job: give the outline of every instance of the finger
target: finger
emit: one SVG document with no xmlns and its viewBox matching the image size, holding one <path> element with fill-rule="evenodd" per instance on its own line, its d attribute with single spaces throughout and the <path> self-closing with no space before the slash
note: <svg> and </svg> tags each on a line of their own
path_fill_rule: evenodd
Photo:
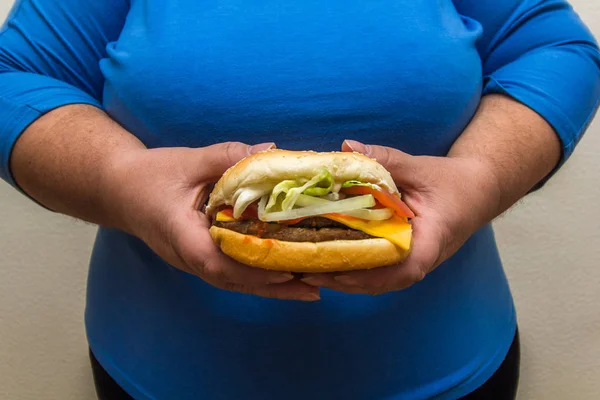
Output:
<svg viewBox="0 0 600 400">
<path fill-rule="evenodd" d="M 335 291 L 348 294 L 355 294 L 368 295 L 373 293 L 369 293 L 367 289 L 361 287 L 347 286 L 337 283 L 336 284 L 335 282 L 322 287 L 324 288 Z"/>
<path fill-rule="evenodd" d="M 224 254 L 217 248 L 213 252 L 212 248 L 208 254 L 206 259 L 203 264 L 195 264 L 200 266 L 202 276 L 211 279 L 235 284 L 255 286 L 260 285 L 279 284 L 291 281 L 295 278 L 291 273 L 285 272 L 271 271 L 255 267 L 247 266 L 236 261 Z"/>
<path fill-rule="evenodd" d="M 347 273 L 337 275 L 333 278 L 336 283 L 349 287 L 357 287 L 365 289 L 368 293 L 379 293 L 391 290 L 400 290 L 410 286 L 424 279 L 426 273 L 432 269 L 438 259 L 442 245 L 441 234 L 436 230 L 435 226 L 429 223 L 421 217 L 417 217 L 414 221 L 413 228 L 413 248 L 405 261 L 399 264 L 385 267 L 381 267 L 370 270 L 351 271 Z"/>
<path fill-rule="evenodd" d="M 385 291 L 384 287 L 398 287 L 403 286 L 398 282 L 393 281 L 396 269 L 400 267 L 399 265 L 391 265 L 393 266 L 379 267 L 374 269 L 354 271 L 349 271 L 342 274 L 316 278 L 308 277 L 301 279 L 306 283 L 318 287 L 327 288 L 343 292 L 355 294 L 366 294 L 379 293 Z M 404 280 L 409 280 L 407 276 Z"/>
<path fill-rule="evenodd" d="M 364 144 L 353 140 L 345 140 L 342 145 L 342 151 L 361 153 L 369 157 L 374 159 L 390 172 L 395 182 L 399 185 L 404 187 L 408 186 L 412 187 L 416 183 L 416 174 L 418 171 L 415 165 L 414 157 L 401 151 L 390 147 Z"/>
<path fill-rule="evenodd" d="M 319 289 L 317 288 L 311 287 L 299 281 L 296 280 L 284 283 L 272 285 L 254 286 L 225 283 L 222 288 L 225 290 L 242 293 L 256 295 L 261 297 L 278 299 L 283 300 L 295 300 L 311 302 L 320 300 Z"/>
<path fill-rule="evenodd" d="M 249 285 L 263 285 L 287 282 L 294 278 L 292 274 L 285 272 L 269 271 L 244 265 L 223 254 L 215 244 L 210 235 L 208 229 L 209 224 L 208 219 L 205 215 L 197 211 L 193 211 L 189 217 L 180 222 L 174 245 L 180 256 L 193 272 L 204 279 Z"/>
<path fill-rule="evenodd" d="M 246 157 L 257 152 L 271 149 L 276 147 L 274 143 L 263 143 L 254 145 L 253 146 L 238 142 L 225 142 L 201 148 L 194 149 L 198 156 L 194 161 L 194 167 L 197 172 L 201 172 L 204 181 L 215 181 L 223 175 L 225 171 Z"/>
<path fill-rule="evenodd" d="M 337 282 L 334 278 L 336 274 L 332 274 L 327 276 L 323 280 L 321 276 L 315 275 L 306 276 L 301 279 L 304 282 L 312 286 L 323 288 L 325 288 L 336 291 L 351 294 L 360 294 L 375 295 L 387 292 L 388 290 L 385 289 L 381 291 L 369 291 L 369 289 L 358 286 L 347 286 Z"/>
</svg>

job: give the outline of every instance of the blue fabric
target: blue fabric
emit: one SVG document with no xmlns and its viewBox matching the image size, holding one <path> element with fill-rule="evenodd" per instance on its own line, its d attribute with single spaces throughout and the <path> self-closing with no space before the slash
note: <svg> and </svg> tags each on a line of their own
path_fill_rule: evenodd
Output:
<svg viewBox="0 0 600 400">
<path fill-rule="evenodd" d="M 553 125 L 563 145 L 562 164 L 572 153 L 597 108 L 600 92 L 600 62 L 596 42 L 567 2 L 550 0 L 448 1 L 403 0 L 399 1 L 257 1 L 225 0 L 220 2 L 123 0 L 23 0 L 16 3 L 0 35 L 0 175 L 16 187 L 9 168 L 10 151 L 18 137 L 37 117 L 64 104 L 85 103 L 101 107 L 150 147 L 207 145 L 232 139 L 252 143 L 275 140 L 280 148 L 337 150 L 344 138 L 387 145 L 415 154 L 444 155 L 472 117 L 483 93 L 505 93 L 532 107 Z M 318 303 L 283 302 L 221 291 L 160 261 L 141 241 L 118 231 L 100 228 L 91 259 L 87 296 L 86 323 L 90 345 L 102 364 L 125 389 L 139 399 L 393 399 L 456 398 L 480 386 L 501 363 L 515 332 L 516 314 L 490 225 L 477 232 L 453 257 L 411 289 L 376 297 L 347 295 L 325 290 Z"/>
</svg>

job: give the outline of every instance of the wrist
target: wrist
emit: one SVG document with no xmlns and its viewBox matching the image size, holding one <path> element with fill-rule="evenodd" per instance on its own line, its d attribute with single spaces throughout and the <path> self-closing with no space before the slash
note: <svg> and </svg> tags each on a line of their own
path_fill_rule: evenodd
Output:
<svg viewBox="0 0 600 400">
<path fill-rule="evenodd" d="M 139 172 L 141 167 L 138 161 L 148 150 L 144 147 L 140 145 L 116 151 L 109 157 L 100 172 L 99 184 L 101 196 L 100 202 L 102 209 L 102 213 L 105 226 L 118 229 L 134 235 L 136 224 L 134 218 L 136 208 L 135 204 L 139 202 L 140 192 L 136 187 L 140 180 Z"/>
<path fill-rule="evenodd" d="M 473 231 L 489 223 L 505 210 L 502 210 L 503 200 L 503 192 L 500 180 L 495 170 L 493 165 L 486 161 L 476 157 L 454 156 L 449 156 L 449 158 L 459 162 L 461 166 L 463 185 L 465 193 L 461 202 L 461 206 L 466 214 L 472 215 Z"/>
</svg>

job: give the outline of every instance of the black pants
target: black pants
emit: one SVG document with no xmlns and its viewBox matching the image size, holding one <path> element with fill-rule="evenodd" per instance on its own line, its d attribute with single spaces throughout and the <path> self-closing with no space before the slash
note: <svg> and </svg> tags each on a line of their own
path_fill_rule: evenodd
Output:
<svg viewBox="0 0 600 400">
<path fill-rule="evenodd" d="M 499 368 L 490 379 L 475 391 L 464 397 L 457 400 L 515 400 L 519 378 L 520 362 L 520 344 L 518 330 L 509 351 L 505 359 Z M 102 367 L 90 350 L 90 356 L 94 380 L 97 393 L 99 400 L 132 400 L 132 397 L 127 394 L 109 375 Z"/>
</svg>

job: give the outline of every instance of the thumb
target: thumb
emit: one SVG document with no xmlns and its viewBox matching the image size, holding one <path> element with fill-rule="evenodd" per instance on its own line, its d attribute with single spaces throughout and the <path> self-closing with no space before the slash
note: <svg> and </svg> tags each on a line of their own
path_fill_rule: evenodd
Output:
<svg viewBox="0 0 600 400">
<path fill-rule="evenodd" d="M 413 179 L 416 175 L 415 161 L 413 156 L 393 148 L 384 146 L 364 144 L 354 140 L 345 140 L 342 145 L 342 150 L 348 152 L 356 152 L 361 153 L 369 157 L 374 159 L 390 172 L 395 182 L 403 186 L 412 186 Z"/>
<path fill-rule="evenodd" d="M 244 158 L 252 154 L 262 151 L 277 148 L 273 142 L 250 145 L 239 142 L 224 142 L 197 149 L 202 154 L 198 158 L 197 170 L 202 171 L 204 180 L 218 180 L 225 172 L 228 169 Z"/>
</svg>

